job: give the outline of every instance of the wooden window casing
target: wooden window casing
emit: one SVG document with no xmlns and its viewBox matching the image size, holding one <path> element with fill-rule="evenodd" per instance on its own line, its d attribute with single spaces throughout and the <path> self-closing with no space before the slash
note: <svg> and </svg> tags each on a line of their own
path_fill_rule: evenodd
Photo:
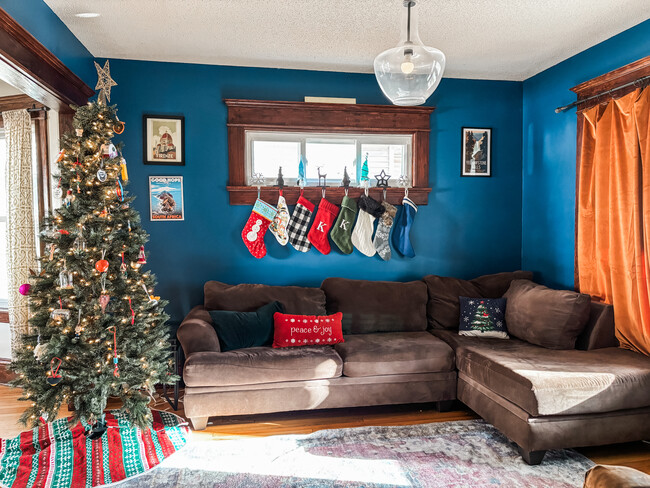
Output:
<svg viewBox="0 0 650 488">
<path fill-rule="evenodd" d="M 228 132 L 229 178 L 228 190 L 231 205 L 253 205 L 257 196 L 257 188 L 246 184 L 246 130 L 289 132 L 338 133 L 403 134 L 412 136 L 412 186 L 409 190 L 409 198 L 419 205 L 427 205 L 430 189 L 429 183 L 429 153 L 430 117 L 435 107 L 402 107 L 385 105 L 346 104 L 224 99 L 228 112 L 227 124 Z M 386 199 L 389 203 L 400 204 L 404 195 L 404 188 L 389 187 L 386 192 Z M 326 198 L 333 203 L 340 203 L 344 194 L 343 187 L 326 187 Z M 286 185 L 283 193 L 289 205 L 295 204 L 300 194 L 299 187 Z M 321 187 L 308 185 L 304 190 L 305 197 L 317 203 L 321 196 Z M 278 187 L 261 187 L 261 198 L 272 202 L 278 195 Z M 373 187 L 371 178 L 370 196 L 379 200 L 383 199 L 383 188 Z M 355 198 L 362 194 L 363 188 L 349 187 L 349 196 Z"/>
</svg>

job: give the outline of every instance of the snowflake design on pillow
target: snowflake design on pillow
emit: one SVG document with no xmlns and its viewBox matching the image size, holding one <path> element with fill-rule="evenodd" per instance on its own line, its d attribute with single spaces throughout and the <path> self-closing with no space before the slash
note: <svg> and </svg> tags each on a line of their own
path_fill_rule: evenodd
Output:
<svg viewBox="0 0 650 488">
<path fill-rule="evenodd" d="M 494 338 L 509 339 L 507 332 L 505 321 L 506 298 L 500 298 L 495 299 L 459 297 L 460 307 L 460 314 L 459 335 Z"/>
</svg>

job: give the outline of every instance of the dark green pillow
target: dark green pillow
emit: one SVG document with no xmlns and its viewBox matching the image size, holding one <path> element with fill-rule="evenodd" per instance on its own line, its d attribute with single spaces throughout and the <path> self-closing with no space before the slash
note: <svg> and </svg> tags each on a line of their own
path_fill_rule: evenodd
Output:
<svg viewBox="0 0 650 488">
<path fill-rule="evenodd" d="M 284 307 L 280 302 L 275 301 L 261 307 L 253 312 L 244 312 L 213 310 L 209 312 L 220 343 L 221 351 L 224 352 L 237 349 L 271 345 L 274 332 L 274 312 L 284 313 Z"/>
</svg>

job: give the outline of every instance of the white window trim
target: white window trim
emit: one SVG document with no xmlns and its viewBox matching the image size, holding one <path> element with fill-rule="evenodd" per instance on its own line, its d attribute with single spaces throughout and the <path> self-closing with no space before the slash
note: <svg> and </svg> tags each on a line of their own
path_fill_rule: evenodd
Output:
<svg viewBox="0 0 650 488">
<path fill-rule="evenodd" d="M 406 156 L 402 164 L 405 176 L 412 182 L 412 153 L 413 139 L 412 135 L 398 134 L 338 133 L 319 132 L 273 131 L 245 130 L 245 147 L 246 179 L 247 185 L 252 186 L 253 163 L 252 159 L 253 151 L 253 142 L 258 141 L 275 141 L 300 142 L 300 152 L 302 157 L 306 159 L 306 140 L 321 140 L 331 142 L 336 142 L 356 140 L 357 161 L 361 162 L 363 157 L 361 149 L 362 144 L 404 144 L 406 148 Z M 264 186 L 274 186 L 277 181 L 277 175 L 270 177 L 265 177 Z M 392 175 L 388 186 L 398 187 L 398 179 L 403 175 Z M 348 172 L 354 183 L 356 176 L 356 167 L 351 167 Z M 318 179 L 307 179 L 307 186 L 318 186 Z M 340 187 L 340 181 L 330 181 L 327 186 Z M 289 181 L 285 180 L 285 186 L 292 186 Z"/>
</svg>

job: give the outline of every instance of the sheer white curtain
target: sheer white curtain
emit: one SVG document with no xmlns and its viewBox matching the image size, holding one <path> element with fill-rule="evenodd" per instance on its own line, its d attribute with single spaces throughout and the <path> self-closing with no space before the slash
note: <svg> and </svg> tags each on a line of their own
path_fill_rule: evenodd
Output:
<svg viewBox="0 0 650 488">
<path fill-rule="evenodd" d="M 19 286 L 29 280 L 29 269 L 36 266 L 36 255 L 33 213 L 31 119 L 29 114 L 25 109 L 2 112 L 6 143 L 6 188 L 8 217 L 7 222 L 8 302 L 9 319 L 12 335 L 12 352 L 16 348 L 22 335 L 28 331 L 28 306 L 27 299 L 18 293 Z"/>
</svg>

